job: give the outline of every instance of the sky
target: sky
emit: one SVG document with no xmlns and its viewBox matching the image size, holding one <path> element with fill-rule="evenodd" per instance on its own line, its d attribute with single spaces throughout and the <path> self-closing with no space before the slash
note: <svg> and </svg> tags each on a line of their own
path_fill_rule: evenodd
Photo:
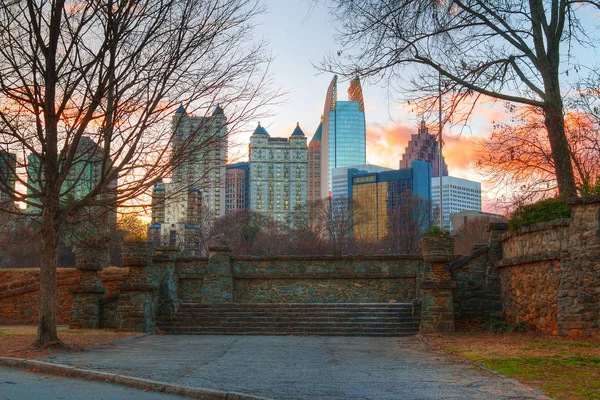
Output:
<svg viewBox="0 0 600 400">
<path fill-rule="evenodd" d="M 308 0 L 267 0 L 267 12 L 260 20 L 256 33 L 257 39 L 265 39 L 274 59 L 270 67 L 275 83 L 289 93 L 284 101 L 270 110 L 271 117 L 261 120 L 261 125 L 266 128 L 271 136 L 289 136 L 298 122 L 310 141 L 319 123 L 324 105 L 326 90 L 334 75 L 320 72 L 316 67 L 325 56 L 338 50 L 335 40 L 335 22 L 327 9 Z M 384 84 L 362 79 L 362 85 L 365 103 L 365 113 L 367 125 L 367 163 L 396 168 L 412 133 L 416 135 L 421 116 L 407 104 L 390 99 L 387 88 Z M 450 175 L 480 181 L 485 178 L 477 172 L 475 165 L 476 139 L 489 135 L 493 122 L 506 118 L 503 105 L 479 105 L 466 127 L 451 128 L 445 134 L 445 145 L 444 152 Z M 251 131 L 232 139 L 238 144 L 232 148 L 234 160 L 245 160 Z M 338 85 L 338 98 L 346 101 L 348 81 L 340 81 Z M 489 209 L 493 201 L 487 197 L 490 184 L 483 182 L 484 209 Z"/>
</svg>

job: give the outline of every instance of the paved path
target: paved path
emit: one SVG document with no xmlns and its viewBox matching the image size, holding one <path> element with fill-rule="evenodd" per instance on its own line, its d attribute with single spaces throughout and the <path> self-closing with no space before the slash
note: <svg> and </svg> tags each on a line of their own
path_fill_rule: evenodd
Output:
<svg viewBox="0 0 600 400">
<path fill-rule="evenodd" d="M 0 367 L 0 400 L 56 400 L 60 399 L 71 400 L 166 400 L 183 400 L 182 397 L 151 392 L 145 392 L 113 384 L 87 381 L 28 372 L 4 367 Z"/>
<path fill-rule="evenodd" d="M 177 384 L 258 395 L 276 399 L 412 399 L 536 399 L 535 395 L 523 386 L 431 351 L 416 338 L 304 337 L 155 335 L 124 340 L 78 353 L 54 355 L 47 357 L 49 361 Z"/>
</svg>

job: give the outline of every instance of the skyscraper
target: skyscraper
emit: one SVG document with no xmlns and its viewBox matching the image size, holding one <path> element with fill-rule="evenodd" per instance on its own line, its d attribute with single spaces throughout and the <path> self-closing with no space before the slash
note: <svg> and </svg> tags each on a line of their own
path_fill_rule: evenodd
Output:
<svg viewBox="0 0 600 400">
<path fill-rule="evenodd" d="M 172 130 L 174 135 L 173 146 L 173 154 L 179 159 L 173 160 L 175 167 L 173 173 L 172 183 L 185 187 L 199 189 L 203 204 L 207 207 L 213 217 L 225 215 L 226 157 L 227 159 L 227 120 L 221 107 L 217 106 L 210 117 L 189 116 L 182 105 L 176 112 L 172 119 Z"/>
<path fill-rule="evenodd" d="M 249 199 L 249 162 L 241 162 L 229 165 L 226 168 L 226 209 L 226 214 L 231 214 L 245 209 L 248 207 Z"/>
<path fill-rule="evenodd" d="M 431 165 L 432 177 L 439 177 L 439 148 L 435 135 L 430 134 L 424 120 L 422 120 L 420 126 L 416 135 L 411 135 L 411 138 L 399 163 L 399 168 L 410 168 L 412 161 L 419 160 L 429 162 Z M 448 168 L 444 159 L 442 159 L 443 171 L 442 176 L 448 176 Z"/>
<path fill-rule="evenodd" d="M 451 231 L 453 230 L 452 224 L 450 218 L 451 214 L 469 210 L 481 211 L 482 207 L 481 196 L 481 183 L 465 179 L 449 176 L 442 176 L 443 194 L 443 211 L 444 229 Z M 439 178 L 432 178 L 431 182 L 432 190 L 432 203 L 433 223 L 439 226 Z"/>
<path fill-rule="evenodd" d="M 16 179 L 16 154 L 4 151 L 0 151 L 0 208 L 11 206 L 15 203 L 11 200 L 10 192 L 14 192 Z"/>
<path fill-rule="evenodd" d="M 173 158 L 174 168 L 171 182 L 165 183 L 161 180 L 154 185 L 152 196 L 152 221 L 148 232 L 150 240 L 157 245 L 177 246 L 186 253 L 200 254 L 199 241 L 203 228 L 215 218 L 225 214 L 226 163 L 227 151 L 227 120 L 221 107 L 217 106 L 209 117 L 189 116 L 182 105 L 172 117 L 173 147 Z"/>
<path fill-rule="evenodd" d="M 390 171 L 393 169 L 370 164 L 363 165 L 357 165 L 353 166 L 336 168 L 332 169 L 332 190 L 331 197 L 335 198 L 348 197 L 348 186 L 350 182 L 348 171 L 351 169 L 358 171 L 369 173 L 376 172 Z"/>
<path fill-rule="evenodd" d="M 332 182 L 331 169 L 341 167 L 366 164 L 366 126 L 364 110 L 364 102 L 359 77 L 352 80 L 348 91 L 348 101 L 337 101 L 337 76 L 333 77 L 328 89 L 324 106 L 321 147 L 321 197 L 329 196 L 332 189 Z"/>
<path fill-rule="evenodd" d="M 355 224 L 354 233 L 357 240 L 374 241 L 383 239 L 388 233 L 393 215 L 406 205 L 410 205 L 414 195 L 427 202 L 431 199 L 430 173 L 431 169 L 429 162 L 413 161 L 410 168 L 378 172 L 370 172 L 353 169 L 348 169 L 348 178 L 350 182 L 348 189 L 348 198 L 353 200 L 355 204 Z M 427 203 L 423 210 L 411 210 L 427 214 L 419 220 L 426 222 L 421 228 L 425 229 L 429 221 L 429 204 Z"/>
<path fill-rule="evenodd" d="M 265 129 L 259 123 L 251 137 L 249 158 L 250 168 L 250 208 L 267 215 L 275 221 L 286 223 L 288 218 L 295 209 L 305 203 L 307 199 L 308 174 L 307 153 L 307 139 L 298 124 L 289 138 L 277 137 L 271 137 Z"/>
<path fill-rule="evenodd" d="M 308 148 L 308 201 L 321 200 L 321 145 L 323 118 L 321 115 L 321 121 L 310 142 Z"/>
</svg>

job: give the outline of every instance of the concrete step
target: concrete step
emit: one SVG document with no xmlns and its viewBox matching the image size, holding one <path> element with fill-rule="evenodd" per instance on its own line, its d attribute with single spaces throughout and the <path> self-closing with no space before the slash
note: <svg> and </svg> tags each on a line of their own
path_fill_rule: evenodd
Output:
<svg viewBox="0 0 600 400">
<path fill-rule="evenodd" d="M 170 335 L 216 335 L 239 336 L 316 336 L 349 337 L 398 337 L 413 336 L 418 333 L 418 331 L 405 333 L 380 333 L 376 332 L 362 333 L 334 332 L 304 332 L 300 333 L 276 331 L 271 332 L 265 331 L 228 332 L 192 332 L 184 330 L 165 332 Z"/>
<path fill-rule="evenodd" d="M 273 304 L 214 304 L 180 303 L 177 314 L 158 316 L 157 326 L 168 334 L 222 334 L 263 335 L 300 335 L 355 336 L 399 336 L 412 335 L 418 332 L 418 320 L 414 318 L 412 303 L 386 303 L 382 304 L 364 303 L 329 304 L 283 303 Z"/>
</svg>

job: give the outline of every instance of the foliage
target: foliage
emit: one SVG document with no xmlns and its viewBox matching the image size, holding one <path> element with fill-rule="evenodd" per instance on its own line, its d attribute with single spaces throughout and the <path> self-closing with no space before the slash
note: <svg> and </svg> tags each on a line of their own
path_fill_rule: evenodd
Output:
<svg viewBox="0 0 600 400">
<path fill-rule="evenodd" d="M 433 225 L 429 227 L 423 232 L 423 237 L 434 236 L 441 236 L 448 237 L 451 235 L 450 232 L 438 226 Z"/>
<path fill-rule="evenodd" d="M 520 322 L 515 324 L 511 324 L 507 322 L 500 320 L 488 320 L 484 325 L 484 329 L 493 333 L 520 333 L 525 332 L 529 329 L 529 325 L 525 322 Z"/>
<path fill-rule="evenodd" d="M 521 227 L 539 222 L 543 222 L 561 218 L 569 218 L 571 213 L 571 208 L 565 201 L 558 198 L 552 198 L 537 202 L 532 204 L 519 206 L 511 216 L 509 220 L 509 229 L 514 231 Z"/>
<path fill-rule="evenodd" d="M 147 241 L 147 224 L 142 221 L 137 215 L 133 214 L 120 214 L 117 221 L 117 228 L 124 241 L 129 243 L 134 242 L 143 242 Z"/>
</svg>

